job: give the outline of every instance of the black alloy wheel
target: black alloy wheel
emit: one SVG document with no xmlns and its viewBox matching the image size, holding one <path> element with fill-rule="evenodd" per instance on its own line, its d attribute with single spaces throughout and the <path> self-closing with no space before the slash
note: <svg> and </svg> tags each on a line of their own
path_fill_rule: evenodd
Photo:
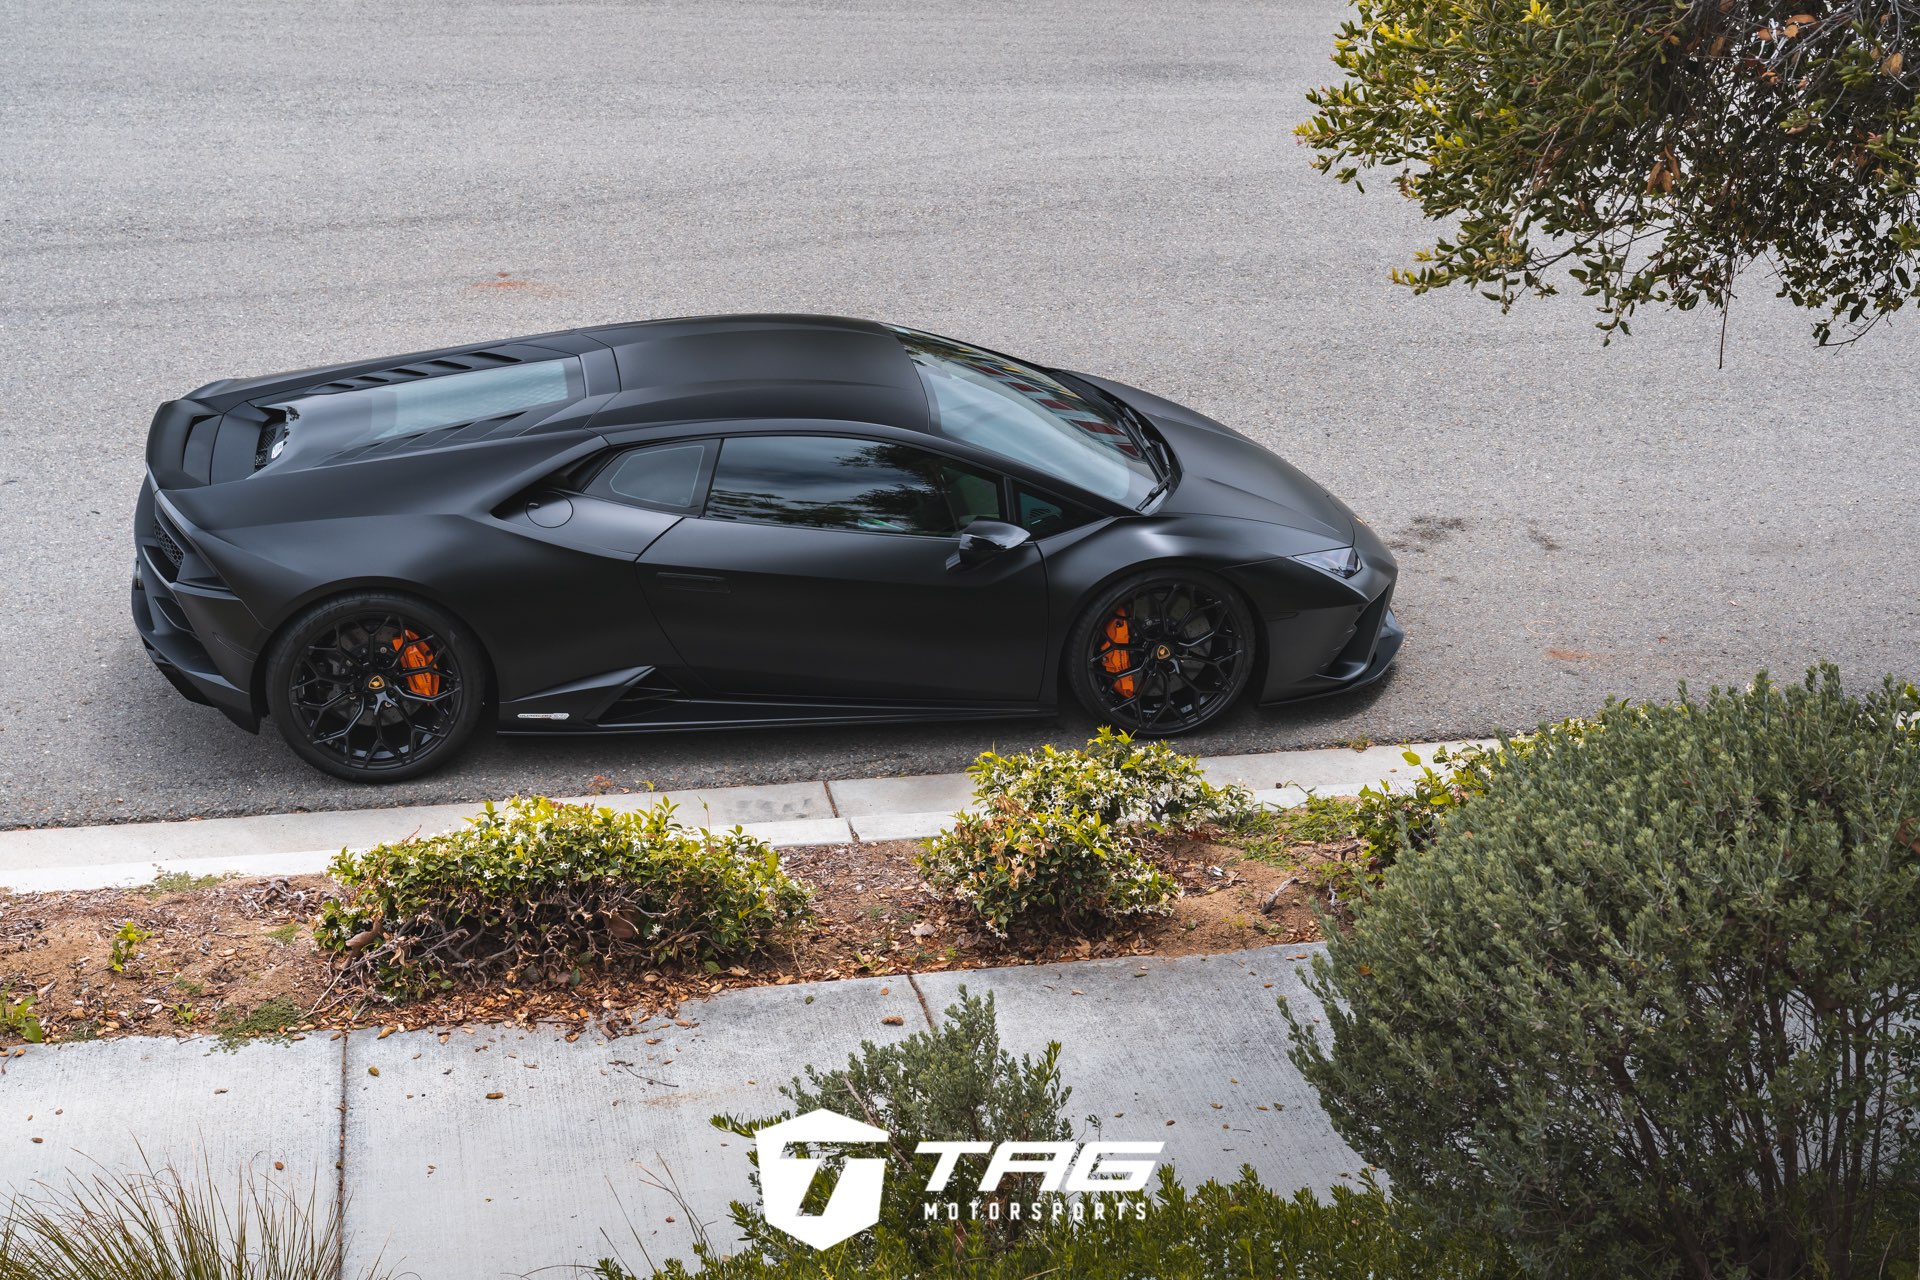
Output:
<svg viewBox="0 0 1920 1280">
<path fill-rule="evenodd" d="M 1131 577 L 1101 595 L 1085 613 L 1069 640 L 1067 677 L 1077 697 L 1095 718 L 1114 728 L 1145 736 L 1170 736 L 1198 729 L 1228 710 L 1246 688 L 1257 656 L 1251 613 L 1236 590 L 1209 574 L 1174 571 Z"/>
<path fill-rule="evenodd" d="M 266 688 L 271 713 L 287 742 L 303 759 L 342 779 L 386 782 L 419 775 L 449 759 L 477 725 L 484 691 L 483 659 L 476 643 L 461 625 L 426 603 L 384 593 L 357 593 L 311 608 L 282 633 L 269 651 Z"/>
</svg>

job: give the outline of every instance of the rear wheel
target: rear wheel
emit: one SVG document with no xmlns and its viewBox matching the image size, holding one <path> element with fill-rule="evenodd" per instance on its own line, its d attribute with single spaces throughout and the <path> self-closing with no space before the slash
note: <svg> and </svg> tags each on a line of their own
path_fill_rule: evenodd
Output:
<svg viewBox="0 0 1920 1280">
<path fill-rule="evenodd" d="M 479 720 L 485 683 L 483 654 L 472 635 L 446 613 L 424 602 L 388 592 L 361 592 L 324 602 L 304 612 L 276 638 L 267 655 L 266 694 L 272 716 L 290 747 L 307 762 L 336 777 L 364 782 L 391 782 L 420 775 L 448 761 L 470 736 Z"/>
<path fill-rule="evenodd" d="M 1067 679 L 1077 698 L 1095 718 L 1114 728 L 1146 736 L 1168 736 L 1198 729 L 1228 710 L 1246 689 L 1256 656 L 1253 618 L 1238 592 L 1216 577 L 1199 571 L 1171 570 L 1141 574 L 1116 584 L 1096 598 L 1069 636 Z"/>
</svg>

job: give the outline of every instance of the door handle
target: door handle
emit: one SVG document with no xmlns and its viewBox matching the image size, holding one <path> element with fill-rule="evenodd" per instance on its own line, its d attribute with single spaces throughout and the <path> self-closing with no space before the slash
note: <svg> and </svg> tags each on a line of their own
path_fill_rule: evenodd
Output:
<svg viewBox="0 0 1920 1280">
<path fill-rule="evenodd" d="M 656 574 L 656 579 L 663 587 L 677 590 L 716 593 L 727 593 L 731 590 L 725 578 L 717 575 L 661 571 Z"/>
</svg>

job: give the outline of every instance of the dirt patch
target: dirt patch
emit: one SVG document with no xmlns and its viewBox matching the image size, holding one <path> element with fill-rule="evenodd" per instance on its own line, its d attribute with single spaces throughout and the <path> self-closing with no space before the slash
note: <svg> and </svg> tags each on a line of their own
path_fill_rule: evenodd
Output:
<svg viewBox="0 0 1920 1280">
<path fill-rule="evenodd" d="M 307 932 L 308 923 L 333 885 L 321 876 L 288 879 L 238 879 L 171 892 L 116 890 L 0 895 L 0 989 L 34 996 L 34 1011 L 49 1039 L 86 1039 L 115 1034 L 202 1034 L 259 1007 L 323 990 L 333 975 Z M 0 1027 L 0 1040 L 19 1037 Z"/>
<path fill-rule="evenodd" d="M 914 865 L 919 841 L 785 849 L 783 865 L 815 890 L 816 921 L 787 945 L 719 973 L 679 970 L 594 974 L 568 989 L 528 989 L 492 984 L 398 1005 L 358 990 L 343 990 L 329 956 L 314 945 L 309 931 L 322 902 L 338 890 L 326 877 L 236 879 L 170 892 L 119 890 L 0 895 L 0 990 L 33 997 L 33 1010 L 49 1042 L 129 1035 L 303 1035 L 314 1031 L 364 1026 L 429 1027 L 478 1022 L 547 1022 L 619 1036 L 691 999 L 729 988 L 1131 955 L 1181 956 L 1319 939 L 1312 879 L 1223 843 L 1170 842 L 1155 850 L 1156 861 L 1184 887 L 1172 914 L 1094 933 L 1026 930 L 996 939 L 964 907 L 929 892 Z M 0 1046 L 20 1043 L 21 1028 L 0 1026 Z"/>
<path fill-rule="evenodd" d="M 1468 527 L 1467 519 L 1457 516 L 1441 517 L 1422 515 L 1413 518 L 1409 525 L 1388 539 L 1389 546 L 1397 550 L 1420 550 L 1443 544 Z"/>
</svg>

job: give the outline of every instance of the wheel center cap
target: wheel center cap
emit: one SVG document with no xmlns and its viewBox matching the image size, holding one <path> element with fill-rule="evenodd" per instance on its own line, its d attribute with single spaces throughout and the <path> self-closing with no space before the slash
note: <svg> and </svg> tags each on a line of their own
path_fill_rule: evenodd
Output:
<svg viewBox="0 0 1920 1280">
<path fill-rule="evenodd" d="M 1154 652 L 1154 656 L 1160 660 L 1167 660 L 1171 655 L 1171 648 L 1167 645 L 1163 643 L 1158 645 Z"/>
<path fill-rule="evenodd" d="M 386 683 L 383 677 L 379 675 L 372 675 L 367 681 L 367 688 L 371 691 L 377 691 L 381 690 L 385 687 Z"/>
</svg>

